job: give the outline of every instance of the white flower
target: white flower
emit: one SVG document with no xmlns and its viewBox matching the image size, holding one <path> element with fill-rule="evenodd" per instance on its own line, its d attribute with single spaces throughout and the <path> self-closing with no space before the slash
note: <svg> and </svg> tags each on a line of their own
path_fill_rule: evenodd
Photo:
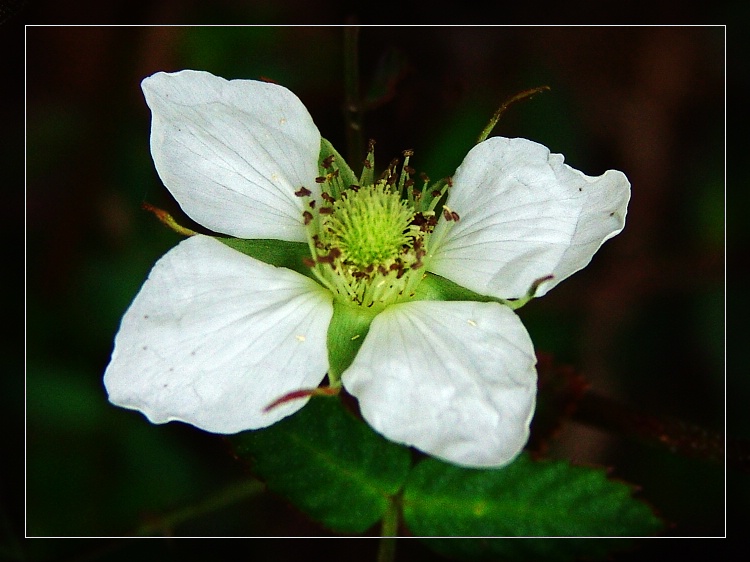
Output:
<svg viewBox="0 0 750 562">
<path fill-rule="evenodd" d="M 356 355 L 343 372 L 330 375 L 358 400 L 364 420 L 386 437 L 463 466 L 501 466 L 510 462 L 525 446 L 536 399 L 535 355 L 531 340 L 518 317 L 504 300 L 524 298 L 537 283 L 537 297 L 586 265 L 603 242 L 622 230 L 631 187 L 622 173 L 610 170 L 600 177 L 588 177 L 564 164 L 562 157 L 529 140 L 493 137 L 473 147 L 453 177 L 445 207 L 447 215 L 426 229 L 416 227 L 414 208 L 405 203 L 408 228 L 399 225 L 401 210 L 392 211 L 394 233 L 409 232 L 394 255 L 356 258 L 346 239 L 347 222 L 367 213 L 367 205 L 388 203 L 388 188 L 375 186 L 337 198 L 339 202 L 321 210 L 328 200 L 318 167 L 322 138 L 303 104 L 284 87 L 256 81 L 225 80 L 204 72 L 155 73 L 141 85 L 152 114 L 151 151 L 159 176 L 191 219 L 213 231 L 245 239 L 272 239 L 310 243 L 312 269 L 318 281 L 292 270 L 265 264 L 205 234 L 188 237 L 159 260 L 124 317 L 104 379 L 111 403 L 143 412 L 154 424 L 178 419 L 211 432 L 226 434 L 265 427 L 303 407 L 307 399 L 288 401 L 266 412 L 266 406 L 291 392 L 320 385 L 331 365 L 329 330 L 336 306 L 354 310 L 359 306 L 374 317 Z M 428 271 L 497 302 L 442 301 L 412 296 Z M 336 215 L 333 223 L 317 211 Z M 429 217 L 436 201 L 419 218 Z"/>
</svg>

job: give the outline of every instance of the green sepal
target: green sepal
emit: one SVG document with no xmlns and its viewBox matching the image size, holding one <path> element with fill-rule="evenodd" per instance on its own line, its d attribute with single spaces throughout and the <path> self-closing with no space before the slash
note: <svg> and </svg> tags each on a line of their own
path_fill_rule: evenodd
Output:
<svg viewBox="0 0 750 562">
<path fill-rule="evenodd" d="M 227 237 L 215 237 L 219 241 L 244 254 L 274 266 L 287 268 L 298 272 L 314 279 L 309 267 L 303 263 L 303 258 L 310 258 L 310 251 L 308 245 L 302 242 L 295 242 L 271 239 L 254 239 L 250 240 Z"/>
<path fill-rule="evenodd" d="M 489 302 L 496 302 L 507 306 L 514 310 L 522 307 L 534 298 L 534 294 L 538 285 L 539 281 L 535 282 L 527 295 L 519 299 L 505 299 L 479 294 L 437 274 L 428 272 L 420 282 L 415 291 L 414 300 L 464 301 Z"/>
<path fill-rule="evenodd" d="M 370 325 L 377 314 L 379 310 L 349 304 L 338 299 L 334 299 L 333 306 L 333 315 L 327 333 L 327 342 L 329 365 L 329 379 L 332 384 L 338 384 L 343 373 L 351 364 L 360 348 L 369 330 Z"/>
<path fill-rule="evenodd" d="M 632 488 L 623 482 L 608 479 L 604 469 L 574 466 L 564 461 L 534 461 L 526 454 L 522 454 L 512 464 L 500 469 L 466 469 L 433 459 L 425 459 L 413 469 L 405 486 L 403 501 L 404 521 L 414 535 L 428 537 L 618 537 L 651 536 L 661 529 L 662 523 L 648 506 L 632 497 Z M 621 540 L 604 541 L 568 540 L 527 541 L 466 539 L 454 541 L 432 539 L 426 544 L 445 555 L 471 559 L 534 560 L 569 560 L 578 557 L 600 557 L 621 546 Z"/>
<path fill-rule="evenodd" d="M 332 170 L 338 170 L 338 178 L 339 190 L 342 191 L 352 185 L 359 185 L 357 178 L 345 160 L 327 139 L 321 137 L 321 144 L 318 165 L 320 176 L 324 177 L 331 172 L 331 168 L 325 169 L 322 164 L 325 159 L 333 155 L 334 159 L 332 165 Z M 339 193 L 333 193 L 334 197 L 338 198 Z"/>
<path fill-rule="evenodd" d="M 374 157 L 374 144 L 370 143 L 366 157 L 362 169 L 359 181 L 360 186 L 374 185 L 374 170 L 375 166 Z"/>
<path fill-rule="evenodd" d="M 411 460 L 410 450 L 386 440 L 346 410 L 339 398 L 315 397 L 298 412 L 265 429 L 240 433 L 228 438 L 239 458 L 250 462 L 251 471 L 267 484 L 268 489 L 286 499 L 314 520 L 334 531 L 344 533 L 362 533 L 379 521 L 390 506 L 391 500 L 401 489 L 409 471 Z"/>
<path fill-rule="evenodd" d="M 491 302 L 498 302 L 502 304 L 508 304 L 506 300 L 479 294 L 437 274 L 427 272 L 416 288 L 414 300 L 464 301 Z"/>
</svg>

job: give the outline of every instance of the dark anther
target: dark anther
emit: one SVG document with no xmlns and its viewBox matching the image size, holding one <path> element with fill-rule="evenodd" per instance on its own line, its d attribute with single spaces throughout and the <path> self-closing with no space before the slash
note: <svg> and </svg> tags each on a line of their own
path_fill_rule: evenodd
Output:
<svg viewBox="0 0 750 562">
<path fill-rule="evenodd" d="M 320 176 L 315 178 L 315 182 L 321 184 L 319 183 L 323 183 L 326 181 L 326 177 L 322 176 Z"/>
<path fill-rule="evenodd" d="M 335 159 L 335 155 L 332 154 L 324 159 L 322 163 L 323 168 L 327 169 L 331 167 L 332 164 Z"/>
<path fill-rule="evenodd" d="M 445 208 L 443 210 L 443 214 L 447 222 L 448 221 L 458 221 L 460 217 L 459 216 L 456 212 L 448 210 L 449 209 Z"/>
<path fill-rule="evenodd" d="M 368 169 L 372 168 L 371 167 L 371 164 L 369 160 L 364 160 L 363 162 L 363 166 Z"/>
<path fill-rule="evenodd" d="M 316 262 L 312 258 L 308 257 L 303 257 L 302 260 L 303 264 L 308 267 L 314 267 Z"/>
<path fill-rule="evenodd" d="M 414 153 L 413 149 L 407 149 L 402 152 L 402 154 L 406 157 L 410 157 L 414 155 Z"/>
<path fill-rule="evenodd" d="M 333 208 L 331 207 L 322 207 L 319 209 L 319 213 L 322 215 L 328 215 L 332 214 L 333 210 Z"/>
<path fill-rule="evenodd" d="M 340 171 L 341 170 L 337 169 L 333 171 L 330 177 L 335 178 L 339 177 Z"/>
<path fill-rule="evenodd" d="M 430 215 L 429 217 L 425 217 L 421 213 L 417 213 L 413 222 L 415 225 L 419 226 L 421 232 L 429 232 L 435 227 L 437 223 L 437 219 L 435 215 Z M 415 248 L 419 247 L 415 243 Z"/>
<path fill-rule="evenodd" d="M 307 225 L 313 220 L 313 215 L 308 211 L 304 211 L 303 214 L 304 224 Z"/>
<path fill-rule="evenodd" d="M 294 192 L 295 196 L 299 197 L 303 197 L 311 195 L 312 192 L 308 189 L 304 187 L 300 187 L 300 189 Z"/>
<path fill-rule="evenodd" d="M 431 193 L 432 197 L 437 197 L 441 195 L 441 191 L 439 190 L 433 190 Z"/>
<path fill-rule="evenodd" d="M 453 185 L 453 181 L 451 176 L 450 176 L 446 178 L 446 180 L 448 187 L 452 187 Z"/>
<path fill-rule="evenodd" d="M 333 264 L 335 259 L 341 255 L 341 250 L 338 248 L 332 248 L 326 256 L 318 256 L 317 261 L 320 263 L 324 263 Z"/>
<path fill-rule="evenodd" d="M 428 183 L 430 180 L 429 176 L 427 176 L 427 174 L 423 172 L 421 172 L 420 175 L 420 179 L 425 182 Z"/>
<path fill-rule="evenodd" d="M 330 203 L 334 203 L 336 201 L 335 200 L 331 195 L 326 192 L 322 192 L 321 195 L 322 198 L 326 201 Z"/>
<path fill-rule="evenodd" d="M 315 200 L 311 200 L 309 203 L 309 207 L 312 209 L 314 209 L 316 204 L 316 202 Z"/>
<path fill-rule="evenodd" d="M 361 186 L 353 184 L 349 186 L 349 189 L 355 192 L 358 192 Z"/>
<path fill-rule="evenodd" d="M 414 185 L 414 183 L 415 183 L 413 179 L 409 179 L 404 183 L 404 187 L 408 188 Z"/>
<path fill-rule="evenodd" d="M 376 142 L 374 139 L 369 139 L 368 144 L 368 151 L 370 152 L 374 151 L 374 147 Z"/>
</svg>

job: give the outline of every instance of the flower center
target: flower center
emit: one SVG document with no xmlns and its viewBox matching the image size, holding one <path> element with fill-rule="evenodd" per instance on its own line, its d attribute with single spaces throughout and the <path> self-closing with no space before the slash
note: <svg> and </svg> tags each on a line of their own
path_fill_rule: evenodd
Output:
<svg viewBox="0 0 750 562">
<path fill-rule="evenodd" d="M 324 221 L 324 230 L 330 233 L 330 244 L 340 249 L 342 261 L 352 267 L 361 271 L 382 266 L 387 267 L 397 262 L 401 253 L 413 246 L 414 237 L 410 225 L 415 213 L 406 202 L 402 201 L 397 193 L 392 193 L 383 180 L 374 185 L 363 187 L 356 191 L 351 191 L 334 203 L 332 212 L 328 219 Z"/>
<path fill-rule="evenodd" d="M 307 200 L 303 214 L 311 256 L 306 262 L 318 280 L 339 298 L 360 306 L 379 308 L 414 297 L 415 288 L 424 275 L 430 236 L 437 222 L 434 209 L 448 185 L 431 190 L 426 198 L 427 180 L 423 189 L 413 191 L 412 169 L 407 166 L 411 151 L 405 152 L 405 162 L 400 174 L 396 172 L 397 161 L 393 162 L 379 180 L 373 180 L 372 173 L 374 159 L 372 142 L 359 185 L 343 186 L 332 156 L 323 160 L 322 165 L 328 174 L 315 180 L 321 184 L 321 202 L 311 199 L 311 191 L 303 187 L 295 194 Z M 447 220 L 457 220 L 457 218 L 446 215 Z"/>
</svg>

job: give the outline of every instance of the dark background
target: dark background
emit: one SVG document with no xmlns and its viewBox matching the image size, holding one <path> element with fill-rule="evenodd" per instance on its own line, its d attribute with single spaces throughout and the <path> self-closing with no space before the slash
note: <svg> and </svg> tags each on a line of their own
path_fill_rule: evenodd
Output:
<svg viewBox="0 0 750 562">
<path fill-rule="evenodd" d="M 365 135 L 376 139 L 381 164 L 413 147 L 412 166 L 436 178 L 453 172 L 494 110 L 511 94 L 545 84 L 552 90 L 511 107 L 494 133 L 529 138 L 565 155 L 568 163 L 592 176 L 614 167 L 625 172 L 634 186 L 626 229 L 602 248 L 591 265 L 519 312 L 537 347 L 583 374 L 596 392 L 653 414 L 673 416 L 712 430 L 747 439 L 750 427 L 741 405 L 750 393 L 748 378 L 725 373 L 725 237 L 746 243 L 737 223 L 725 222 L 725 27 L 421 27 L 362 27 L 359 37 L 363 91 L 382 69 L 398 69 L 394 95 L 365 115 Z M 148 150 L 149 114 L 138 83 L 156 70 L 203 69 L 228 78 L 271 78 L 293 90 L 309 109 L 323 135 L 345 152 L 342 27 L 26 27 L 26 402 L 5 413 L 25 421 L 25 513 L 23 489 L 5 489 L 9 535 L 28 536 L 126 536 L 155 518 L 198 503 L 246 475 L 218 438 L 183 425 L 152 426 L 140 415 L 108 404 L 101 380 L 120 317 L 155 261 L 180 239 L 139 208 L 143 200 L 168 209 L 186 223 L 154 171 Z M 611 467 L 614 476 L 640 486 L 640 496 L 675 525 L 665 533 L 672 536 L 724 536 L 726 510 L 734 514 L 749 498 L 746 473 L 700 459 L 682 457 L 573 421 L 562 428 L 548 456 Z M 168 529 L 175 536 L 325 536 L 329 535 L 272 495 L 264 493 Z M 145 542 L 37 541 L 12 542 L 6 551 L 19 559 L 115 559 L 141 556 Z M 185 21 L 207 21 L 206 8 L 188 1 L 179 13 L 174 2 L 137 13 L 147 21 L 172 21 L 176 14 L 190 13 Z M 294 560 L 295 547 L 256 542 L 242 548 L 271 560 Z M 216 22 L 242 20 L 242 9 L 229 2 L 217 2 L 211 13 Z M 67 14 L 28 6 L 22 16 L 33 22 L 58 21 Z M 399 543 L 400 560 L 432 558 L 418 542 Z M 278 4 L 255 3 L 261 21 L 274 22 L 286 13 Z M 185 552 L 185 542 L 144 541 L 167 557 Z M 355 547 L 363 559 L 374 559 L 375 542 L 358 540 Z M 643 545 L 657 559 L 669 540 Z M 99 23 L 128 11 L 114 2 Z M 329 559 L 346 559 L 353 552 L 335 545 Z M 746 305 L 745 296 L 735 291 L 731 302 Z M 725 485 L 733 488 L 725 506 Z"/>
</svg>

